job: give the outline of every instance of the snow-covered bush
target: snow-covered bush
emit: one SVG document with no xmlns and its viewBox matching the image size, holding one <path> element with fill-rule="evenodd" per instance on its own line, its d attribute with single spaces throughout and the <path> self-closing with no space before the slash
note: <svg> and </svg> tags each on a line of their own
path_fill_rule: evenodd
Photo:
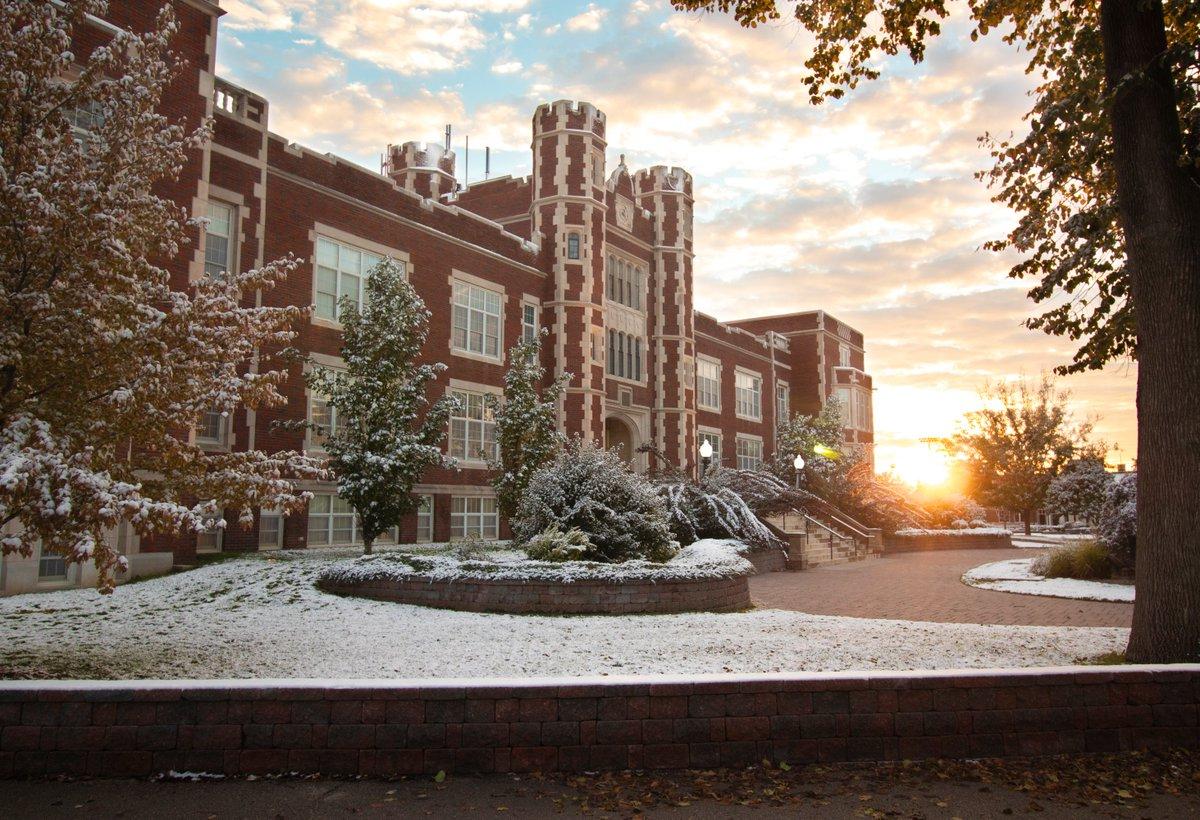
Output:
<svg viewBox="0 0 1200 820">
<path fill-rule="evenodd" d="M 530 559 L 554 562 L 560 562 L 584 560 L 589 551 L 594 547 L 587 535 L 576 527 L 564 532 L 555 524 L 532 538 L 526 546 L 526 552 Z"/>
<path fill-rule="evenodd" d="M 973 529 L 986 528 L 990 526 L 985 520 L 979 519 L 977 518 L 970 521 L 968 526 Z"/>
<path fill-rule="evenodd" d="M 726 486 L 712 486 L 685 481 L 661 482 L 655 487 L 668 508 L 673 535 L 685 546 L 699 540 L 709 538 L 730 538 L 739 540 L 757 549 L 764 549 L 780 544 L 742 497 Z"/>
<path fill-rule="evenodd" d="M 951 497 L 926 501 L 922 506 L 928 517 L 926 526 L 933 528 L 950 528 L 961 529 L 969 526 L 967 522 L 984 518 L 984 510 L 980 505 L 970 499 L 960 496 Z"/>
<path fill-rule="evenodd" d="M 1078 460 L 1068 466 L 1063 472 L 1052 480 L 1047 491 L 1045 506 L 1052 514 L 1062 516 L 1076 515 L 1090 521 L 1097 519 L 1107 497 L 1108 490 L 1113 480 L 1112 475 L 1105 470 L 1103 462 L 1098 459 Z"/>
<path fill-rule="evenodd" d="M 1137 527 L 1137 487 L 1135 474 L 1117 475 L 1109 485 L 1104 502 L 1100 509 L 1096 531 L 1098 541 L 1108 548 L 1115 563 L 1123 567 L 1132 568 L 1135 563 Z"/>
<path fill-rule="evenodd" d="M 646 478 L 632 472 L 615 451 L 607 450 L 591 443 L 573 439 L 553 462 L 533 473 L 511 525 L 517 542 L 528 543 L 554 525 L 566 530 L 577 528 L 586 534 L 592 546 L 584 556 L 587 560 L 613 563 L 642 558 L 654 561 L 666 561 L 679 551 L 679 544 L 672 535 L 667 507 Z"/>
<path fill-rule="evenodd" d="M 757 470 L 747 470 L 721 467 L 708 472 L 700 483 L 706 492 L 712 493 L 727 490 L 742 500 L 755 514 L 768 515 L 804 508 L 805 503 L 813 498 L 812 494 L 803 490 L 798 490 L 771 473 Z"/>
</svg>

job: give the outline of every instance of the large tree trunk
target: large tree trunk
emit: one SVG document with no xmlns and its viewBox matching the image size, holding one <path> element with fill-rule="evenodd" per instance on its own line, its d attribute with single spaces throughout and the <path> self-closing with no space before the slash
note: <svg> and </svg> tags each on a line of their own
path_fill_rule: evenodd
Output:
<svg viewBox="0 0 1200 820">
<path fill-rule="evenodd" d="M 364 536 L 364 555 L 369 555 L 373 554 L 373 544 L 374 538 L 368 538 Z"/>
<path fill-rule="evenodd" d="M 1167 68 L 1158 62 L 1167 46 L 1161 3 L 1136 0 L 1101 0 L 1101 24 L 1107 85 L 1112 89 L 1127 76 L 1140 74 L 1117 95 L 1111 109 L 1118 202 L 1132 284 L 1132 297 L 1137 323 L 1138 405 L 1137 592 L 1128 658 L 1132 662 L 1179 662 L 1200 660 L 1200 187 L 1179 164 L 1181 141 L 1174 84 Z"/>
</svg>

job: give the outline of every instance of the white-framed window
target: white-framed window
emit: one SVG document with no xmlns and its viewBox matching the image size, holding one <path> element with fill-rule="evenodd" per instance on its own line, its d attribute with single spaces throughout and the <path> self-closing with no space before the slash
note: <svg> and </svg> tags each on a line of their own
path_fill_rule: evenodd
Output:
<svg viewBox="0 0 1200 820">
<path fill-rule="evenodd" d="M 848 387 L 836 387 L 835 394 L 838 400 L 840 414 L 844 428 L 855 428 L 854 419 L 854 392 L 852 388 Z"/>
<path fill-rule="evenodd" d="M 522 304 L 522 341 L 531 341 L 537 337 L 538 329 L 538 310 L 536 305 L 527 302 Z"/>
<path fill-rule="evenodd" d="M 434 497 L 430 495 L 423 495 L 419 497 L 420 501 L 416 518 L 416 542 L 421 543 L 428 543 L 433 541 L 434 511 Z"/>
<path fill-rule="evenodd" d="M 761 377 L 748 371 L 739 370 L 735 372 L 736 380 L 735 385 L 736 415 L 743 418 L 754 420 L 762 420 L 762 405 L 761 401 L 762 383 Z"/>
<path fill-rule="evenodd" d="M 235 233 L 237 224 L 236 220 L 237 208 L 229 204 L 210 200 L 207 204 L 207 224 L 205 230 L 205 259 L 204 264 L 205 274 L 214 278 L 219 278 L 227 274 L 234 264 Z"/>
<path fill-rule="evenodd" d="M 115 545 L 118 553 L 122 555 L 130 555 L 137 551 L 138 545 L 138 534 L 130 522 L 125 519 L 123 519 L 118 522 L 115 535 Z"/>
<path fill-rule="evenodd" d="M 850 346 L 844 343 L 839 343 L 839 366 L 844 367 L 851 367 L 851 351 Z"/>
<path fill-rule="evenodd" d="M 205 412 L 200 418 L 196 428 L 196 439 L 197 443 L 221 445 L 226 444 L 228 419 L 226 414 L 218 409 Z"/>
<path fill-rule="evenodd" d="M 281 511 L 267 508 L 261 508 L 259 518 L 259 548 L 265 550 L 278 549 L 282 547 L 284 530 L 284 519 Z"/>
<path fill-rule="evenodd" d="M 452 349 L 499 359 L 502 346 L 501 313 L 502 294 L 467 282 L 455 281 L 453 285 L 452 310 L 453 315 L 452 336 Z"/>
<path fill-rule="evenodd" d="M 738 436 L 736 440 L 737 463 L 738 469 L 749 470 L 758 470 L 763 464 L 762 454 L 763 443 L 760 439 Z"/>
<path fill-rule="evenodd" d="M 307 546 L 331 546 L 362 544 L 362 533 L 359 519 L 350 503 L 334 493 L 316 493 L 309 503 Z M 393 528 L 377 537 L 377 541 L 398 541 L 397 528 Z"/>
<path fill-rule="evenodd" d="M 361 311 L 364 297 L 364 282 L 370 271 L 383 260 L 383 256 L 344 243 L 319 236 L 317 240 L 317 253 L 315 297 L 315 316 L 335 322 L 340 320 L 338 304 L 340 297 L 347 295 Z"/>
<path fill-rule="evenodd" d="M 207 529 L 197 533 L 196 549 L 197 553 L 212 553 L 221 552 L 223 548 L 223 543 L 224 527 L 214 525 Z M 219 511 L 218 516 L 218 522 L 223 516 L 223 511 Z"/>
<path fill-rule="evenodd" d="M 643 308 L 644 271 L 639 267 L 618 256 L 610 254 L 607 259 L 606 274 L 606 296 L 611 301 L 639 310 Z"/>
<path fill-rule="evenodd" d="M 331 434 L 345 430 L 345 421 L 341 418 L 337 409 L 330 404 L 327 397 L 314 391 L 310 391 L 309 400 L 309 421 L 312 426 L 309 430 L 310 443 L 312 447 L 320 449 L 324 446 Z"/>
<path fill-rule="evenodd" d="M 449 455 L 461 461 L 472 462 L 481 462 L 498 457 L 498 447 L 495 437 L 495 424 L 493 411 L 487 406 L 484 393 L 455 389 L 451 393 L 460 402 L 460 408 L 450 417 L 449 446 Z"/>
<path fill-rule="evenodd" d="M 568 234 L 567 241 L 567 258 L 573 260 L 577 260 L 581 258 L 580 241 L 580 234 L 573 232 Z"/>
<path fill-rule="evenodd" d="M 713 453 L 710 464 L 714 467 L 721 465 L 722 453 L 721 447 L 722 439 L 722 434 L 700 430 L 698 434 L 698 438 L 697 442 L 698 446 L 703 445 L 706 441 L 710 443 L 713 449 Z"/>
<path fill-rule="evenodd" d="M 702 408 L 719 412 L 721 408 L 721 365 L 716 361 L 700 358 L 696 362 L 697 377 L 696 379 L 697 403 Z"/>
<path fill-rule="evenodd" d="M 785 423 L 789 420 L 790 414 L 790 405 L 789 386 L 787 382 L 779 381 L 776 384 L 776 423 L 781 424 Z"/>
<path fill-rule="evenodd" d="M 46 551 L 44 546 L 39 546 L 38 575 L 38 582 L 64 581 L 68 579 L 69 566 L 64 555 Z"/>
<path fill-rule="evenodd" d="M 70 124 L 74 138 L 85 147 L 91 142 L 95 133 L 103 126 L 105 119 L 102 103 L 97 100 L 92 100 L 64 110 L 64 114 Z"/>
<path fill-rule="evenodd" d="M 497 539 L 499 530 L 499 519 L 495 498 L 474 496 L 452 496 L 451 523 L 451 539 L 477 536 L 487 539 Z"/>
<path fill-rule="evenodd" d="M 857 424 L 857 429 L 865 431 L 872 431 L 872 418 L 870 394 L 864 390 L 858 390 L 856 393 L 856 409 L 855 420 Z"/>
<path fill-rule="evenodd" d="M 636 381 L 643 381 L 643 346 L 640 338 L 619 331 L 608 330 L 608 365 L 607 372 L 611 375 Z"/>
</svg>

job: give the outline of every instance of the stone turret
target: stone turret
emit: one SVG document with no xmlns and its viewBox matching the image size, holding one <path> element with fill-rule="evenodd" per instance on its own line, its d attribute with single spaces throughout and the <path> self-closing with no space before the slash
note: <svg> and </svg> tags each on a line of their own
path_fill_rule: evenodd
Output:
<svg viewBox="0 0 1200 820">
<path fill-rule="evenodd" d="M 400 145 L 388 145 L 387 174 L 404 188 L 426 198 L 438 198 L 456 189 L 454 152 L 436 143 L 407 142 Z"/>
</svg>

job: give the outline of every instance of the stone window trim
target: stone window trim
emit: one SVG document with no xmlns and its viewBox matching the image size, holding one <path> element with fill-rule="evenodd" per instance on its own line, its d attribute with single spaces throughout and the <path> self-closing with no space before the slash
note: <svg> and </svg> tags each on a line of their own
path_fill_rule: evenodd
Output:
<svg viewBox="0 0 1200 820">
<path fill-rule="evenodd" d="M 763 417 L 762 412 L 762 395 L 763 381 L 761 373 L 741 366 L 735 366 L 735 415 L 738 419 L 757 422 L 761 422 Z M 743 412 L 742 408 L 743 402 L 738 400 L 738 392 L 749 389 L 737 387 L 737 376 L 749 377 L 757 381 L 757 414 Z"/>
<path fill-rule="evenodd" d="M 698 408 L 713 412 L 720 412 L 722 407 L 721 396 L 721 391 L 723 371 L 723 366 L 721 360 L 705 355 L 697 355 L 695 359 L 696 365 L 696 399 Z M 707 365 L 716 368 L 716 375 L 715 404 L 709 404 L 704 401 L 706 391 L 701 389 L 701 380 L 712 381 L 712 379 L 701 375 L 701 367 Z"/>
<path fill-rule="evenodd" d="M 240 193 L 208 183 L 206 197 L 193 199 L 193 211 L 195 216 L 206 216 L 208 202 L 213 202 L 232 208 L 234 212 L 229 265 L 233 270 L 241 270 L 241 249 L 246 232 L 241 229 L 241 224 L 248 211 L 245 197 Z M 207 235 L 206 228 L 202 226 L 199 230 L 198 241 L 193 252 L 192 261 L 189 265 L 188 284 L 194 284 L 206 275 L 204 261 Z"/>
<path fill-rule="evenodd" d="M 262 550 L 274 550 L 282 548 L 283 544 L 285 515 L 279 509 L 264 507 L 259 511 L 259 525 L 258 548 Z"/>
<path fill-rule="evenodd" d="M 235 411 L 232 409 L 221 411 L 214 410 L 206 412 L 198 421 L 197 426 L 192 429 L 192 442 L 203 451 L 217 453 L 231 452 L 234 448 L 236 441 L 233 424 Z M 221 424 L 220 437 L 215 439 L 201 436 L 200 429 L 205 422 L 205 416 L 219 412 L 225 413 Z"/>
<path fill-rule="evenodd" d="M 534 321 L 533 328 L 533 332 L 535 336 L 540 332 L 543 326 L 541 316 L 541 300 L 534 296 L 524 292 L 521 297 L 521 301 L 520 305 L 521 311 L 521 337 L 523 341 L 526 337 L 527 333 L 527 322 L 526 320 L 527 308 L 533 308 L 533 315 Z"/>
<path fill-rule="evenodd" d="M 643 316 L 647 314 L 648 289 L 647 262 L 613 248 L 608 248 L 606 252 L 605 269 L 605 304 L 610 305 L 617 305 Z M 624 298 L 627 291 L 629 295 L 628 301 Z"/>
<path fill-rule="evenodd" d="M 310 304 L 316 306 L 318 281 L 317 270 L 317 257 L 318 239 L 322 238 L 363 251 L 395 260 L 403 265 L 407 279 L 412 282 L 413 270 L 408 252 L 360 236 L 324 223 L 316 222 L 309 232 L 311 255 L 309 259 L 309 269 L 311 273 L 311 283 Z M 309 319 L 312 325 L 341 331 L 342 325 L 339 321 L 317 316 L 315 309 Z"/>
<path fill-rule="evenodd" d="M 37 574 L 36 583 L 38 589 L 53 589 L 74 586 L 71 574 L 78 574 L 78 564 L 73 564 L 67 560 L 65 555 L 54 553 L 47 553 L 39 540 L 37 547 Z M 47 571 L 51 567 L 55 570 L 52 574 Z M 61 567 L 61 575 L 57 570 Z"/>
<path fill-rule="evenodd" d="M 499 398 L 503 398 L 503 387 L 459 380 L 451 378 L 444 394 L 451 397 L 455 391 L 495 396 Z M 461 458 L 456 457 L 458 469 L 489 469 L 486 460 L 473 456 L 469 456 Z M 451 447 L 451 435 L 448 429 L 446 443 L 447 453 L 449 454 Z M 452 427 L 454 418 L 463 418 L 452 414 L 449 423 Z"/>
<path fill-rule="evenodd" d="M 738 469 L 759 469 L 764 462 L 763 457 L 764 442 L 761 436 L 753 434 L 737 433 L 735 437 L 735 456 Z M 743 449 L 750 450 L 756 450 L 756 455 L 743 455 Z M 743 445 L 756 445 L 752 448 L 743 448 Z"/>
<path fill-rule="evenodd" d="M 506 305 L 508 298 L 506 286 L 500 283 L 453 268 L 447 280 L 449 288 L 448 317 L 451 323 L 448 342 L 450 354 L 461 358 L 493 364 L 503 364 L 507 353 L 505 346 L 505 333 Z M 453 321 L 454 301 L 454 287 L 456 283 L 468 285 L 492 292 L 499 296 L 500 310 L 498 321 L 498 330 L 497 355 L 493 356 L 459 348 L 454 345 Z"/>
<path fill-rule="evenodd" d="M 432 543 L 435 523 L 436 503 L 435 495 L 425 493 L 418 495 L 420 505 L 416 514 L 416 528 L 415 539 L 416 543 Z"/>
</svg>

